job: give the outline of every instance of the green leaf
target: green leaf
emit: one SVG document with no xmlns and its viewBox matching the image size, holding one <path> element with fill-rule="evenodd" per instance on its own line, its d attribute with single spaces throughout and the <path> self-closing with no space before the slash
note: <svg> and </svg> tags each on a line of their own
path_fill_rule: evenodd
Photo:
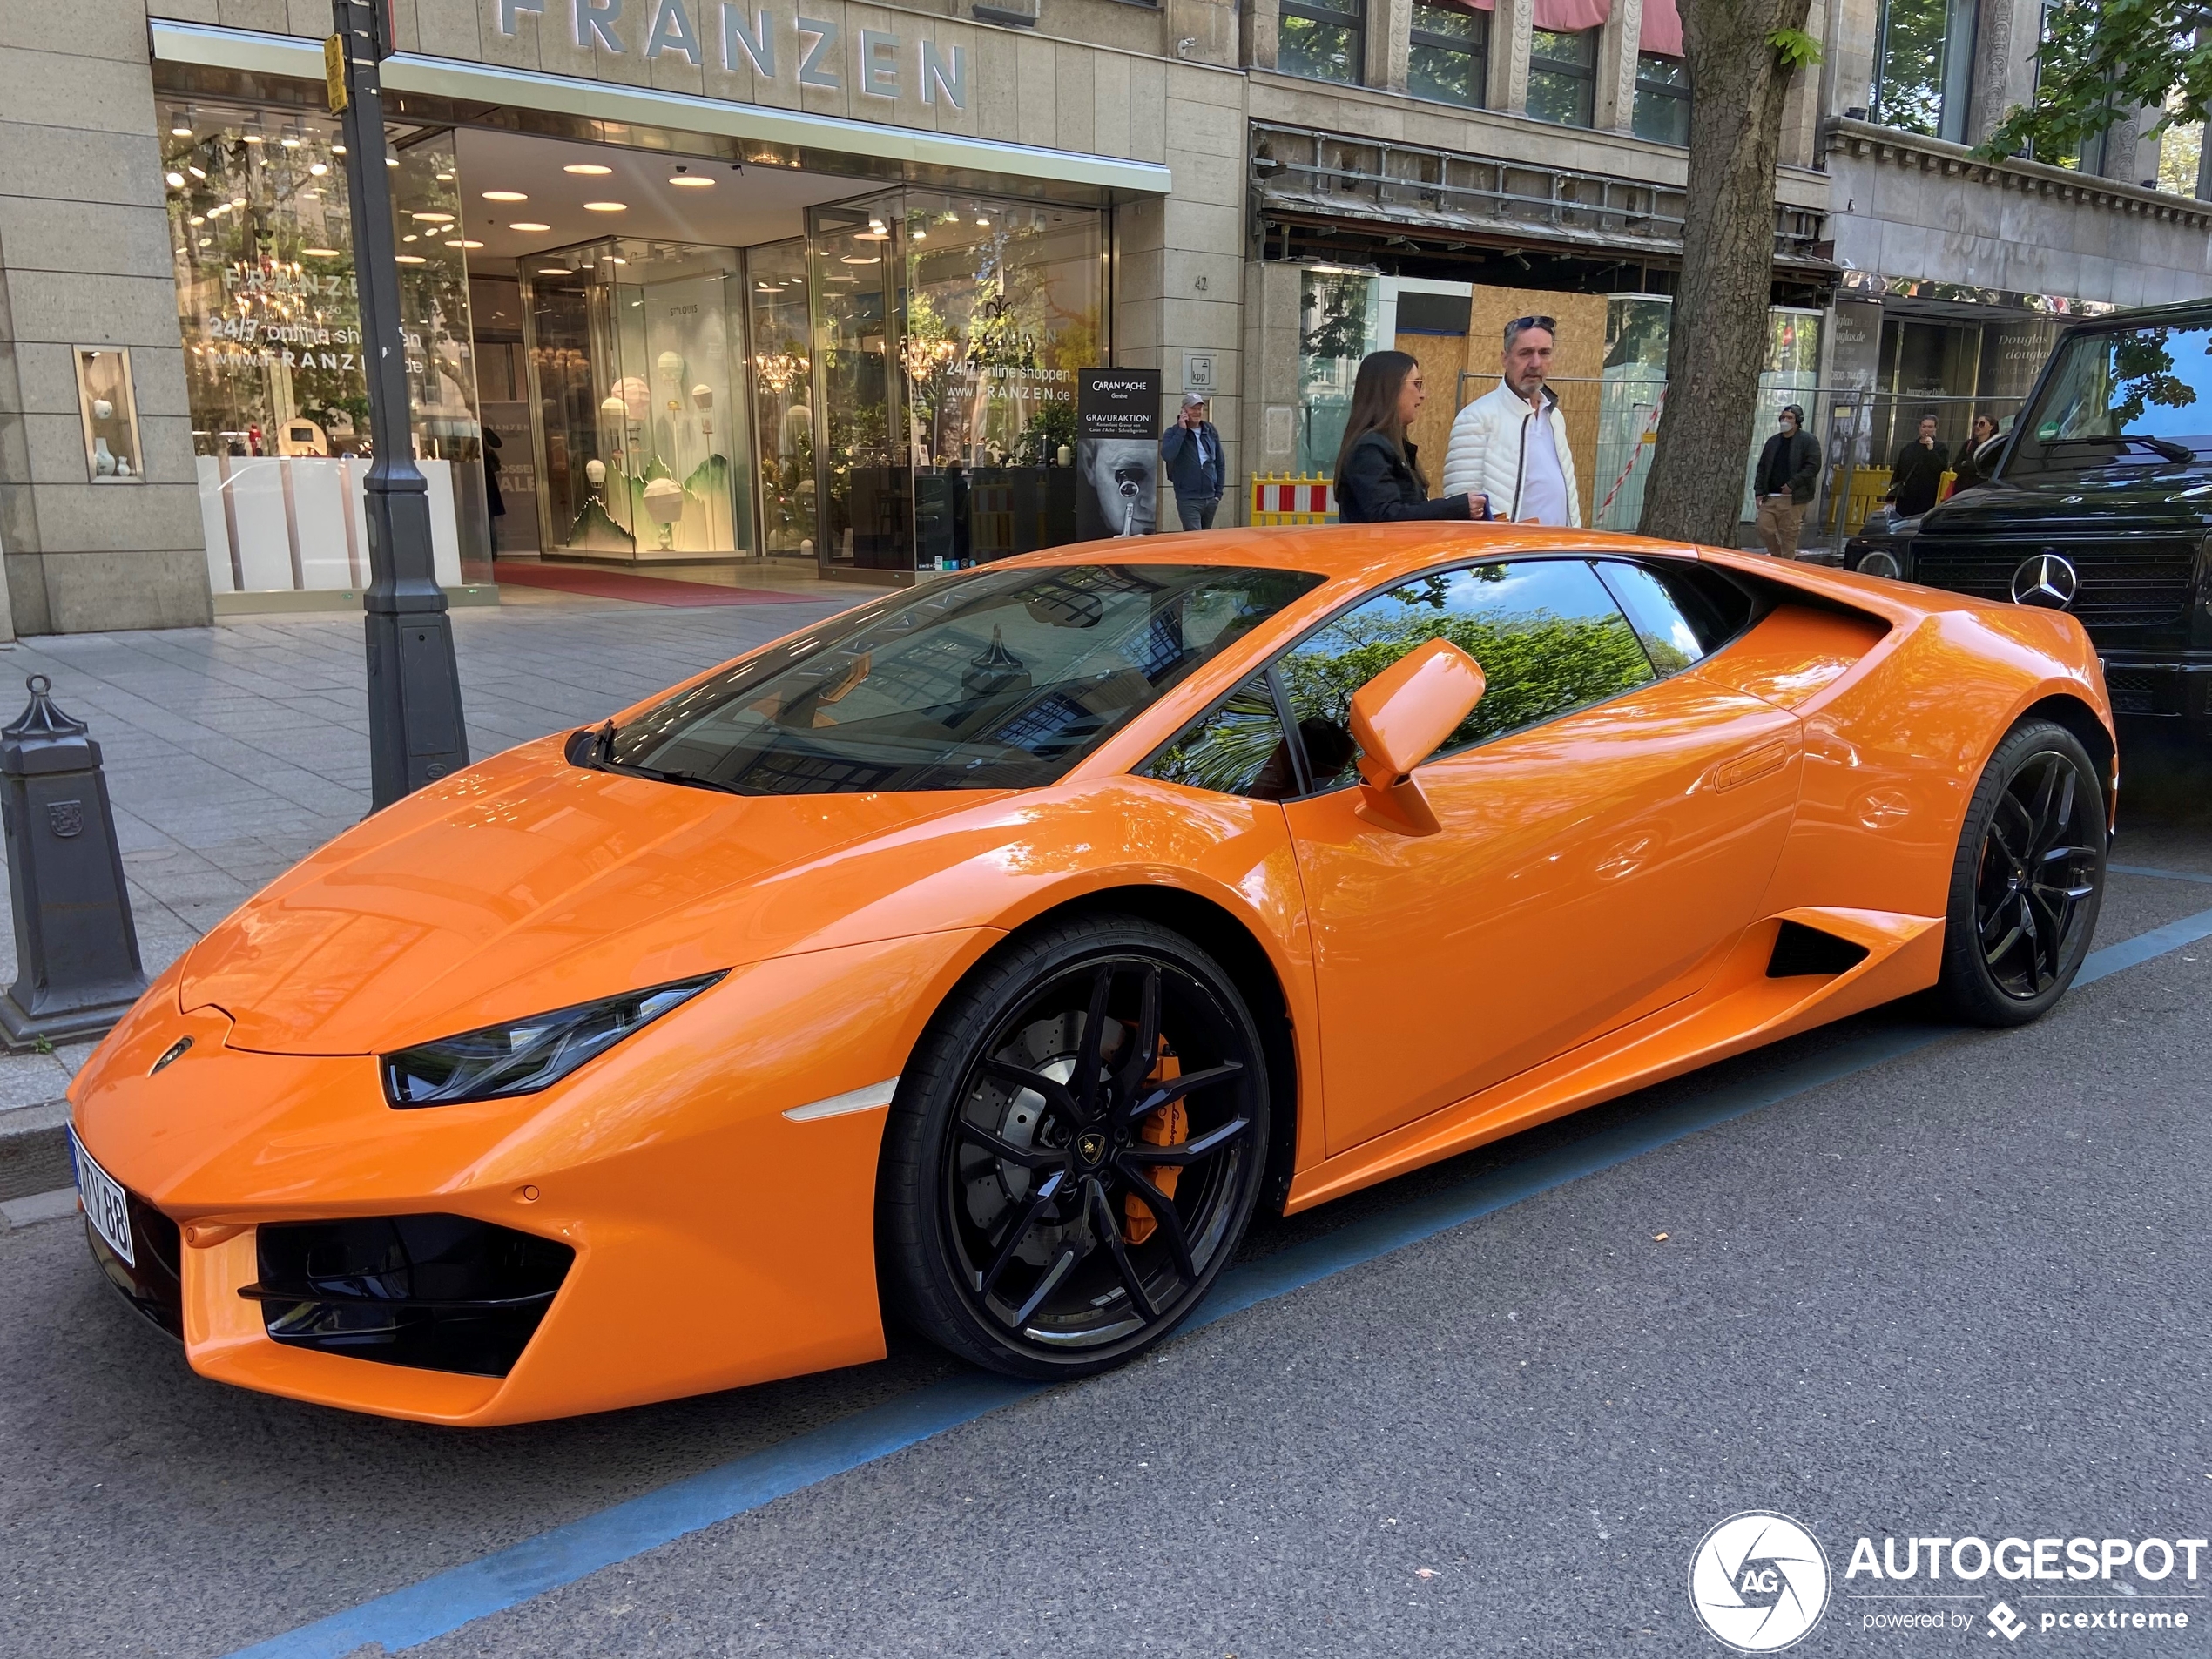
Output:
<svg viewBox="0 0 2212 1659">
<path fill-rule="evenodd" d="M 1804 30 L 1793 28 L 1782 28 L 1775 30 L 1766 37 L 1766 44 L 1776 51 L 1778 61 L 1785 71 L 1793 71 L 1821 64 L 1824 55 L 1817 39 Z"/>
</svg>

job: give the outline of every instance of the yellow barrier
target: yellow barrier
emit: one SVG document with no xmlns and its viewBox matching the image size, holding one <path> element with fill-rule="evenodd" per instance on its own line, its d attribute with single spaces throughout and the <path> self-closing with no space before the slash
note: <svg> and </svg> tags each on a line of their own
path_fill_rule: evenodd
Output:
<svg viewBox="0 0 2212 1659">
<path fill-rule="evenodd" d="M 1251 526 L 1313 525 L 1337 523 L 1332 480 L 1320 474 L 1275 475 L 1255 474 L 1251 476 L 1249 499 Z"/>
<path fill-rule="evenodd" d="M 1846 469 L 1834 468 L 1831 483 L 1831 500 L 1841 499 L 1844 503 L 1843 533 L 1847 536 L 1858 534 L 1873 511 L 1883 505 L 1883 499 L 1892 486 L 1892 472 L 1889 468 L 1850 468 L 1848 488 L 1844 482 Z M 1938 500 L 1948 496 L 1955 482 L 1955 472 L 1946 471 L 1939 478 Z"/>
</svg>

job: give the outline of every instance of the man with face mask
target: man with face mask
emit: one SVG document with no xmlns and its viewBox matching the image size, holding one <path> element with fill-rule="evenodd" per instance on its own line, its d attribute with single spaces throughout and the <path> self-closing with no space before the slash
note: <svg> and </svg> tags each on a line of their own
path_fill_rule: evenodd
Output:
<svg viewBox="0 0 2212 1659">
<path fill-rule="evenodd" d="M 1817 488 L 1820 462 L 1818 442 L 1803 430 L 1804 414 L 1800 407 L 1791 403 L 1780 411 L 1777 432 L 1768 440 L 1761 453 L 1755 476 L 1758 531 L 1769 556 L 1795 560 L 1803 517 Z"/>
</svg>

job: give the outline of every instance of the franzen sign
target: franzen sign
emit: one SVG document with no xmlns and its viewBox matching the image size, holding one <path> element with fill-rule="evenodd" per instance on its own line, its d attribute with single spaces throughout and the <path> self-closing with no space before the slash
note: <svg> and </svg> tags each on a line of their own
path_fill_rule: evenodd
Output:
<svg viewBox="0 0 2212 1659">
<path fill-rule="evenodd" d="M 848 71 L 861 96 L 897 102 L 917 91 L 921 104 L 966 110 L 966 51 L 957 44 L 941 49 L 934 41 L 922 41 L 911 58 L 897 33 L 863 28 L 848 45 L 840 23 L 799 16 L 787 17 L 724 1 L 710 11 L 708 0 L 493 0 L 501 34 L 515 37 L 523 16 L 565 15 L 575 46 L 625 55 L 633 49 L 648 61 L 672 52 L 694 67 L 705 66 L 711 49 L 719 69 L 780 80 L 789 70 L 800 87 L 842 91 Z M 710 48 L 698 24 L 703 20 L 719 38 Z M 643 18 L 643 34 L 633 33 Z"/>
</svg>

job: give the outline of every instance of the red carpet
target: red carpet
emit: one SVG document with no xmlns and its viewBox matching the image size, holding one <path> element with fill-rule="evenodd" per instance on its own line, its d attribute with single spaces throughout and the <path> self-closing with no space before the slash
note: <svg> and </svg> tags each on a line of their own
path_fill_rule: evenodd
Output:
<svg viewBox="0 0 2212 1659">
<path fill-rule="evenodd" d="M 594 597 L 678 608 L 816 603 L 801 595 L 638 576 L 626 572 L 585 566 L 549 565 L 520 561 L 500 561 L 495 566 L 495 581 Z"/>
</svg>

